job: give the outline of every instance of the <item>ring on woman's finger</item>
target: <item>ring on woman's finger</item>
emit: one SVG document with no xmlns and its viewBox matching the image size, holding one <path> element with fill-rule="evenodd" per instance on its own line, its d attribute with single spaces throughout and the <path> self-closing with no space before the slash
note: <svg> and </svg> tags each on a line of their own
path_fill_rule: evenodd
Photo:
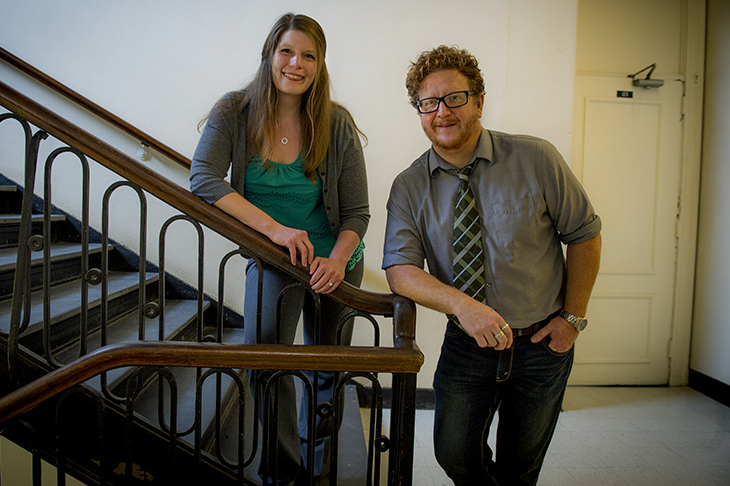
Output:
<svg viewBox="0 0 730 486">
<path fill-rule="evenodd" d="M 333 283 L 332 282 L 328 282 L 328 284 L 331 288 L 333 285 Z"/>
<path fill-rule="evenodd" d="M 510 326 L 506 323 L 500 328 L 501 330 L 502 331 L 503 331 Z"/>
<path fill-rule="evenodd" d="M 505 334 L 503 331 L 501 331 L 497 334 L 493 336 L 498 340 L 506 335 Z"/>
</svg>

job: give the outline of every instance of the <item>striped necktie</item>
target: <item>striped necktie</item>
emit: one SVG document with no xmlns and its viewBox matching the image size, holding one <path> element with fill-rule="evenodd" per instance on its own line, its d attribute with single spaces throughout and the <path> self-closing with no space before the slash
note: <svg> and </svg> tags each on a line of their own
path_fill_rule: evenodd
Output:
<svg viewBox="0 0 730 486">
<path fill-rule="evenodd" d="M 453 261 L 454 259 L 454 271 L 453 286 L 482 303 L 486 303 L 486 297 L 484 273 L 483 252 L 481 237 L 481 226 L 478 212 L 471 188 L 469 186 L 469 176 L 474 166 L 470 165 L 458 170 L 458 174 L 460 181 L 460 191 L 455 211 Z"/>
</svg>

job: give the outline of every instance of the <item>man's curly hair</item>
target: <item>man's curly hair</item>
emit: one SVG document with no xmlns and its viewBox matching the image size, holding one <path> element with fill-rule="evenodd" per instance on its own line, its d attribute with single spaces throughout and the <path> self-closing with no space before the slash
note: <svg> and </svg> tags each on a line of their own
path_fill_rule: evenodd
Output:
<svg viewBox="0 0 730 486">
<path fill-rule="evenodd" d="M 442 45 L 429 51 L 422 52 L 416 61 L 412 63 L 406 77 L 406 86 L 410 102 L 414 107 L 418 101 L 420 89 L 422 82 L 429 74 L 439 71 L 451 69 L 455 69 L 465 76 L 469 82 L 470 90 L 478 94 L 483 94 L 485 91 L 484 80 L 476 58 L 466 50 L 454 46 L 450 47 Z"/>
</svg>

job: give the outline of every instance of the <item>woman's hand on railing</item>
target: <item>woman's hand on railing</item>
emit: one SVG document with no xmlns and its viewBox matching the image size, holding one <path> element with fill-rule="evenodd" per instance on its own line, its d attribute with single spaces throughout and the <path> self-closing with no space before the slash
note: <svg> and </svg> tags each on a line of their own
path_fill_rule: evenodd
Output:
<svg viewBox="0 0 730 486">
<path fill-rule="evenodd" d="M 302 266 L 306 266 L 312 264 L 314 257 L 314 248 L 309 239 L 306 231 L 288 227 L 277 224 L 273 230 L 267 234 L 271 241 L 288 249 L 292 265 L 296 265 L 299 256 Z"/>
<path fill-rule="evenodd" d="M 310 276 L 311 274 L 310 284 L 315 292 L 323 294 L 328 294 L 334 291 L 340 284 L 343 281 L 347 262 L 342 262 L 336 259 L 320 257 L 316 257 L 310 266 Z"/>
</svg>

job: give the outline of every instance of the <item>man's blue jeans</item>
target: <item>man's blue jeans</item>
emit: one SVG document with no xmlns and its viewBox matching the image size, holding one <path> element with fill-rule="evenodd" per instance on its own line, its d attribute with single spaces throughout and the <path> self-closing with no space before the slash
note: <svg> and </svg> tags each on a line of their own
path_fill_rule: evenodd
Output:
<svg viewBox="0 0 730 486">
<path fill-rule="evenodd" d="M 549 348 L 549 337 L 536 344 L 531 343 L 530 336 L 516 337 L 511 348 L 501 351 L 479 347 L 473 339 L 449 321 L 434 379 L 434 386 L 436 403 L 434 436 L 436 459 L 456 485 L 499 485 L 535 485 L 556 425 L 573 360 L 573 349 L 565 353 L 556 353 Z M 495 457 L 487 442 L 490 426 L 498 408 L 499 414 Z"/>
</svg>

